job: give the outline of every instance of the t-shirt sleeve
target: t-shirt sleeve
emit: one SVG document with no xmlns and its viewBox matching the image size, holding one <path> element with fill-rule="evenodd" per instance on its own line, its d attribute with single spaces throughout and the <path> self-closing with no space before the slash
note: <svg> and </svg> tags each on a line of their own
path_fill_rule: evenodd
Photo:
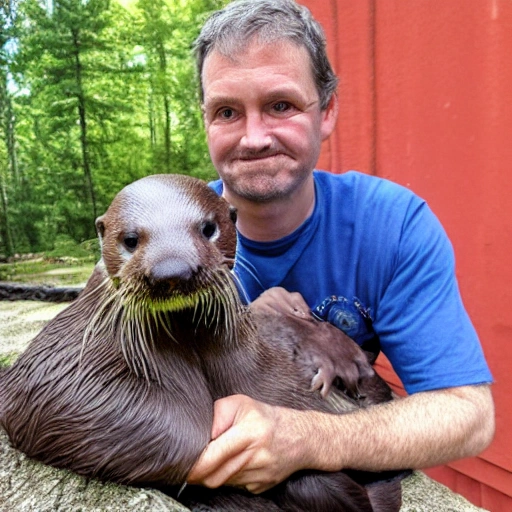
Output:
<svg viewBox="0 0 512 512">
<path fill-rule="evenodd" d="M 378 307 L 374 314 L 374 327 L 379 336 L 382 348 L 409 393 L 465 385 L 487 383 L 493 380 L 484 357 L 478 337 L 463 305 L 455 275 L 455 264 L 452 246 L 439 221 L 423 201 L 412 201 L 404 218 L 398 245 L 393 255 L 392 274 L 380 297 Z"/>
</svg>

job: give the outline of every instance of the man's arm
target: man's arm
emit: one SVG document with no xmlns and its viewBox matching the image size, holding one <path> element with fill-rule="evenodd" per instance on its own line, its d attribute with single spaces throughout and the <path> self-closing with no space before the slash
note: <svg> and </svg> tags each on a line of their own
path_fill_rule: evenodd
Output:
<svg viewBox="0 0 512 512">
<path fill-rule="evenodd" d="M 189 475 L 189 482 L 215 487 L 225 484 L 244 487 L 252 492 L 259 493 L 275 485 L 297 470 L 306 468 L 333 471 L 346 468 L 378 471 L 382 470 L 429 467 L 460 458 L 475 455 L 487 447 L 494 435 L 494 407 L 489 385 L 479 385 L 424 392 L 345 415 L 333 415 L 312 411 L 299 411 L 266 405 L 241 395 L 224 398 L 216 402 L 211 442 Z"/>
</svg>

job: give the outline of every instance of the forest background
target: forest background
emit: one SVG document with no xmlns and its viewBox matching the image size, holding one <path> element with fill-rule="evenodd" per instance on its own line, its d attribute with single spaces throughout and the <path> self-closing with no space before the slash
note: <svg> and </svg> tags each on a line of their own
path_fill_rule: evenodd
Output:
<svg viewBox="0 0 512 512">
<path fill-rule="evenodd" d="M 20 254 L 35 253 L 71 256 L 97 252 L 94 219 L 105 211 L 115 194 L 128 183 L 149 174 L 162 173 L 185 173 L 209 180 L 216 176 L 208 155 L 199 103 L 195 68 L 191 47 L 206 16 L 228 2 L 224 0 L 0 0 L 0 259 L 5 262 Z"/>
</svg>

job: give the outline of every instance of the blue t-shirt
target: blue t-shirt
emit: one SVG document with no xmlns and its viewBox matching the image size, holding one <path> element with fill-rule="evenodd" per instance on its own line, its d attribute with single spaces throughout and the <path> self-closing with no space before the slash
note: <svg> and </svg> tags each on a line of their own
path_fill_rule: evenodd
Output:
<svg viewBox="0 0 512 512">
<path fill-rule="evenodd" d="M 313 213 L 297 230 L 280 240 L 269 242 L 254 242 L 239 234 L 235 269 L 250 302 L 271 286 L 280 286 L 290 291 L 300 292 L 310 307 L 322 317 L 332 322 L 361 344 L 376 335 L 384 352 L 409 393 L 457 386 L 492 382 L 492 378 L 475 331 L 462 303 L 455 276 L 453 249 L 441 225 L 424 201 L 407 189 L 387 180 L 355 172 L 339 175 L 314 171 L 316 201 Z M 220 194 L 223 184 L 218 180 L 210 185 Z"/>
</svg>

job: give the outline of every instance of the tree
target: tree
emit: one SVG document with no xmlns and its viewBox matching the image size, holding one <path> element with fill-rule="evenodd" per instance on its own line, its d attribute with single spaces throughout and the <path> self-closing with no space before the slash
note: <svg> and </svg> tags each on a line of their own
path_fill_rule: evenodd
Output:
<svg viewBox="0 0 512 512">
<path fill-rule="evenodd" d="M 15 145 L 15 120 L 11 98 L 8 89 L 8 54 L 7 47 L 10 40 L 10 28 L 14 15 L 11 3 L 0 4 L 0 132 L 2 143 L 0 150 L 0 239 L 6 256 L 11 256 L 14 252 L 14 248 L 11 235 L 10 216 L 8 206 L 8 184 L 13 177 L 17 178 L 17 159 Z"/>
<path fill-rule="evenodd" d="M 89 95 L 88 88 L 89 75 L 94 72 L 94 59 L 98 52 L 107 48 L 102 36 L 110 21 L 108 14 L 110 0 L 55 0 L 45 8 L 35 0 L 28 0 L 25 12 L 29 23 L 23 38 L 22 60 L 25 66 L 38 64 L 36 68 L 42 74 L 37 78 L 44 78 L 46 83 L 39 79 L 39 88 L 45 87 L 52 89 L 49 109 L 58 122 L 53 127 L 73 133 L 78 128 L 77 136 L 80 149 L 80 163 L 84 176 L 85 189 L 89 200 L 93 217 L 97 217 L 98 211 L 88 130 L 94 98 Z"/>
<path fill-rule="evenodd" d="M 205 12 L 219 7 L 226 0 L 141 0 L 123 0 L 123 6 L 113 0 L 25 0 L 18 4 L 15 20 L 9 25 L 10 51 L 0 68 L 0 94 L 11 101 L 3 100 L 1 108 L 0 173 L 3 194 L 0 199 L 0 239 L 3 253 L 51 250 L 59 237 L 79 242 L 95 237 L 94 221 L 106 208 L 117 191 L 129 182 L 148 174 L 162 172 L 180 172 L 208 179 L 216 175 L 209 158 L 199 106 L 191 44 L 199 31 Z M 12 250 L 6 250 L 8 237 L 7 220 L 12 228 Z"/>
<path fill-rule="evenodd" d="M 131 75 L 141 74 L 137 67 L 127 65 L 131 49 L 126 50 L 125 41 L 120 40 L 116 22 L 123 19 L 124 11 L 107 0 L 57 0 L 44 6 L 38 0 L 27 0 L 20 11 L 23 22 L 18 25 L 19 50 L 16 57 L 15 71 L 20 90 L 17 101 L 19 106 L 23 105 L 24 159 L 25 178 L 23 207 L 27 208 L 28 195 L 36 198 L 41 207 L 37 231 L 47 231 L 52 241 L 59 233 L 78 240 L 94 237 L 94 220 L 105 208 L 112 196 L 105 182 L 105 176 L 111 176 L 112 186 L 119 188 L 124 182 L 112 177 L 110 146 L 116 145 L 126 128 L 126 118 L 132 116 L 134 110 L 130 99 Z M 127 137 L 129 144 L 133 138 Z"/>
<path fill-rule="evenodd" d="M 212 177 L 212 171 L 205 143 L 201 114 L 198 108 L 198 101 L 194 63 L 191 54 L 191 44 L 198 35 L 205 13 L 218 8 L 227 2 L 220 0 L 139 0 L 136 5 L 141 18 L 138 32 L 141 36 L 140 43 L 144 53 L 149 86 L 148 97 L 148 115 L 151 145 L 154 165 L 164 172 L 176 172 L 191 173 L 205 177 Z"/>
</svg>

